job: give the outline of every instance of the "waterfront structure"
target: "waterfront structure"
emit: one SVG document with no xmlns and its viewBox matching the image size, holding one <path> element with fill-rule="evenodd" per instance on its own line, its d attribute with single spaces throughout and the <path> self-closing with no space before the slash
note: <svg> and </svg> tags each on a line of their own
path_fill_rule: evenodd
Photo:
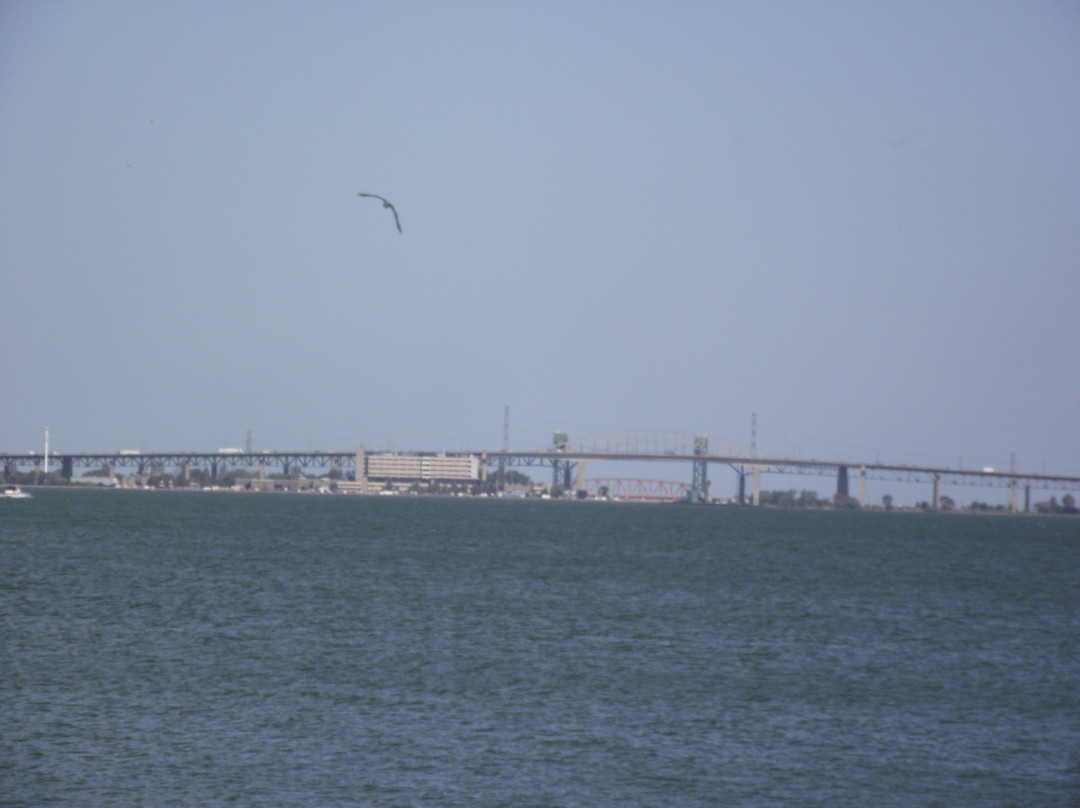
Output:
<svg viewBox="0 0 1080 808">
<path fill-rule="evenodd" d="M 208 469 L 210 481 L 231 470 L 255 470 L 254 480 L 264 480 L 266 467 L 280 467 L 284 478 L 303 470 L 308 478 L 327 475 L 341 491 L 372 493 L 388 486 L 402 488 L 414 483 L 451 483 L 484 486 L 489 467 L 547 467 L 553 469 L 553 485 L 567 490 L 588 491 L 584 471 L 585 463 L 619 461 L 687 464 L 692 470 L 689 500 L 712 502 L 708 466 L 727 467 L 737 474 L 740 504 L 746 501 L 746 477 L 752 478 L 752 504 L 760 504 L 761 474 L 810 474 L 836 477 L 836 495 L 849 500 L 849 470 L 859 474 L 858 503 L 866 507 L 866 480 L 871 479 L 930 484 L 932 488 L 931 508 L 941 507 L 941 485 L 969 485 L 1010 488 L 1010 510 L 1017 510 L 1019 493 L 1024 495 L 1024 510 L 1029 509 L 1031 489 L 1080 491 L 1080 476 L 1028 473 L 1012 468 L 1005 472 L 986 467 L 967 469 L 866 462 L 761 456 L 728 446 L 725 451 L 710 450 L 708 436 L 650 432 L 622 432 L 570 442 L 563 433 L 556 433 L 553 446 L 529 451 L 494 451 L 369 453 L 360 445 L 355 452 L 309 451 L 302 452 L 252 451 L 229 448 L 211 452 L 145 452 L 127 449 L 108 453 L 56 453 L 62 478 L 72 480 L 75 468 L 105 470 L 110 477 L 120 468 L 132 469 L 143 484 L 152 474 L 167 468 L 179 468 L 182 482 L 187 483 L 192 468 Z M 5 482 L 12 482 L 21 466 L 32 465 L 34 482 L 39 478 L 41 456 L 32 453 L 0 454 Z"/>
<path fill-rule="evenodd" d="M 370 481 L 411 481 L 428 483 L 433 482 L 465 482 L 476 483 L 480 481 L 480 460 L 476 455 L 458 456 L 450 456 L 443 454 L 371 454 L 366 456 L 366 465 L 365 476 Z"/>
</svg>

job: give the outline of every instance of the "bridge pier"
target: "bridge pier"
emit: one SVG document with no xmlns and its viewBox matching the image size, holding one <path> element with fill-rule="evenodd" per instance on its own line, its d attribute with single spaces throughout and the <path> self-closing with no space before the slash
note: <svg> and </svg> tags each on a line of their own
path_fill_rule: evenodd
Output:
<svg viewBox="0 0 1080 808">
<path fill-rule="evenodd" d="M 586 490 L 585 477 L 585 461 L 578 461 L 576 465 L 576 472 L 574 486 L 576 491 L 582 491 Z"/>
<path fill-rule="evenodd" d="M 567 491 L 571 489 L 571 470 L 574 463 L 569 460 L 553 460 L 553 466 L 552 487 L 560 487 Z"/>
<path fill-rule="evenodd" d="M 836 496 L 839 498 L 845 498 L 849 497 L 848 467 L 839 465 L 838 470 Z"/>
<path fill-rule="evenodd" d="M 69 456 L 64 456 L 61 460 L 61 473 L 64 479 L 71 480 L 73 476 L 73 459 Z"/>
<path fill-rule="evenodd" d="M 866 466 L 862 465 L 860 468 L 860 508 L 866 508 L 866 487 L 867 475 Z"/>
<path fill-rule="evenodd" d="M 932 501 L 932 507 L 935 511 L 940 510 L 940 473 L 935 472 L 933 478 Z"/>
<path fill-rule="evenodd" d="M 756 507 L 760 506 L 760 495 L 761 491 L 760 480 L 760 468 L 757 466 L 753 466 L 753 473 L 752 505 Z"/>
</svg>

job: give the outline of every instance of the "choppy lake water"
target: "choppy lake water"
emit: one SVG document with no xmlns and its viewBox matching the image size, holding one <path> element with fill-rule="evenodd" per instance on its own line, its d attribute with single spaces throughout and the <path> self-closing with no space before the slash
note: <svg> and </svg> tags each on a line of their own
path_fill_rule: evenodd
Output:
<svg viewBox="0 0 1080 808">
<path fill-rule="evenodd" d="M 922 514 L 809 512 L 557 502 L 123 492 L 41 491 L 33 499 L 0 503 L 0 805 L 491 806 L 1077 806 L 1080 795 L 1080 519 Z"/>
</svg>

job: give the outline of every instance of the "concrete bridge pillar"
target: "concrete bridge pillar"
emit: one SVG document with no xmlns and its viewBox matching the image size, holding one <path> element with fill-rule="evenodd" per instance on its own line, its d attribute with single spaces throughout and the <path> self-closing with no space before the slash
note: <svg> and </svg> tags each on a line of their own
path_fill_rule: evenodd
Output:
<svg viewBox="0 0 1080 808">
<path fill-rule="evenodd" d="M 585 482 L 585 461 L 578 461 L 576 471 L 574 486 L 576 491 L 585 490 L 586 487 Z"/>
<path fill-rule="evenodd" d="M 753 466 L 753 480 L 752 503 L 755 507 L 760 506 L 760 468 L 757 466 Z"/>
<path fill-rule="evenodd" d="M 940 509 L 940 474 L 935 472 L 933 480 L 932 507 L 935 511 Z"/>
<path fill-rule="evenodd" d="M 867 477 L 866 466 L 863 464 L 860 468 L 860 507 L 865 508 L 866 506 L 866 483 Z"/>
<path fill-rule="evenodd" d="M 356 450 L 355 459 L 355 481 L 360 484 L 360 493 L 367 493 L 366 455 L 364 445 L 358 445 Z"/>
<path fill-rule="evenodd" d="M 846 466 L 838 466 L 837 486 L 836 493 L 837 497 L 847 498 L 849 496 L 848 469 Z"/>
<path fill-rule="evenodd" d="M 61 472 L 63 477 L 68 480 L 71 480 L 73 476 L 73 460 L 69 455 L 61 458 Z"/>
</svg>

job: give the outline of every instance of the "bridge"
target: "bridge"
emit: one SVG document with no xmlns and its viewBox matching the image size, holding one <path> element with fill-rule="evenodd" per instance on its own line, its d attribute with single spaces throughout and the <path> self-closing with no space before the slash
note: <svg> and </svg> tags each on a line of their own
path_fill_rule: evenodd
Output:
<svg viewBox="0 0 1080 808">
<path fill-rule="evenodd" d="M 550 467 L 553 485 L 595 493 L 602 485 L 612 494 L 641 499 L 687 499 L 693 502 L 710 502 L 708 466 L 727 466 L 737 475 L 740 502 L 759 504 L 762 474 L 802 474 L 836 477 L 836 495 L 852 497 L 852 476 L 859 475 L 858 501 L 865 507 L 867 479 L 928 484 L 933 508 L 941 507 L 941 485 L 982 486 L 1010 489 L 1011 509 L 1016 511 L 1018 490 L 1023 488 L 1027 510 L 1031 490 L 1080 491 L 1080 476 L 1041 474 L 1014 470 L 970 469 L 858 461 L 759 456 L 739 446 L 712 441 L 721 451 L 711 451 L 709 437 L 675 432 L 619 432 L 572 441 L 556 432 L 552 446 L 525 451 L 366 452 L 363 445 L 352 451 L 247 451 L 230 449 L 213 452 L 157 452 L 125 451 L 98 453 L 58 452 L 48 458 L 35 453 L 0 454 L 5 481 L 22 469 L 31 468 L 36 472 L 47 472 L 49 462 L 59 466 L 62 477 L 72 479 L 76 469 L 105 470 L 110 474 L 124 468 L 143 478 L 172 467 L 187 479 L 192 469 L 208 469 L 212 480 L 232 469 L 257 470 L 258 478 L 264 478 L 268 469 L 279 469 L 286 475 L 296 471 L 329 470 L 337 477 L 366 483 L 378 477 L 368 473 L 374 457 L 473 458 L 480 475 L 469 483 L 483 483 L 493 471 L 502 475 L 508 467 Z M 689 483 L 621 479 L 587 480 L 586 469 L 589 463 L 644 462 L 682 465 L 692 470 Z"/>
</svg>

